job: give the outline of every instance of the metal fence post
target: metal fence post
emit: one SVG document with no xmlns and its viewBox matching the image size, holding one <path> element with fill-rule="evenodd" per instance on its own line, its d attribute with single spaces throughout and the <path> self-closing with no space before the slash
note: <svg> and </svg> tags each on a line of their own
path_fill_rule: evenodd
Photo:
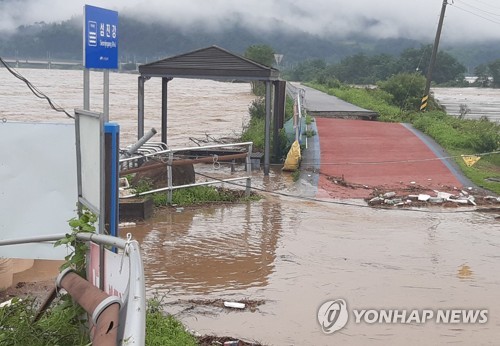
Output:
<svg viewBox="0 0 500 346">
<path fill-rule="evenodd" d="M 249 144 L 246 159 L 246 171 L 247 175 L 246 184 L 245 196 L 248 197 L 250 196 L 251 188 L 251 177 L 252 169 L 251 164 L 252 166 L 251 159 L 251 154 L 253 150 L 253 144 Z"/>
<path fill-rule="evenodd" d="M 167 200 L 168 204 L 172 204 L 172 200 L 173 190 L 172 188 L 173 184 L 173 179 L 172 175 L 173 169 L 172 171 L 173 157 L 174 153 L 173 152 L 169 152 L 168 157 L 168 164 L 167 168 L 168 180 L 168 186 L 167 184 L 168 190 L 168 196 Z"/>
</svg>

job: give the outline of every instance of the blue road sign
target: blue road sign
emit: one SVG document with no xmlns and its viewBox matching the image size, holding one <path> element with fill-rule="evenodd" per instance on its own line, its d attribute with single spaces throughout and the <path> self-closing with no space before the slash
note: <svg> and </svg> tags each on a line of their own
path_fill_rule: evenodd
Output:
<svg viewBox="0 0 500 346">
<path fill-rule="evenodd" d="M 118 69 L 118 12 L 88 5 L 85 5 L 84 10 L 85 13 L 84 18 L 84 64 L 85 68 L 105 69 Z"/>
</svg>

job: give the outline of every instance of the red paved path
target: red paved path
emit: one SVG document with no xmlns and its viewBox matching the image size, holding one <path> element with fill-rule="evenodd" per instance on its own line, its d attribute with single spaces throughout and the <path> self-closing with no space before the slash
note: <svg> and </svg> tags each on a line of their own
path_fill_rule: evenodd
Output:
<svg viewBox="0 0 500 346">
<path fill-rule="evenodd" d="M 407 163 L 387 163 L 387 161 L 422 160 L 436 158 L 435 154 L 416 136 L 401 124 L 356 120 L 350 120 L 326 118 L 316 118 L 321 152 L 321 162 L 318 197 L 357 198 L 367 197 L 372 191 L 372 187 L 381 187 L 387 190 L 400 190 L 413 186 L 412 182 L 425 188 L 445 191 L 461 186 L 460 182 L 442 162 L 437 160 Z M 343 177 L 347 183 L 366 185 L 371 189 L 360 188 L 356 189 L 342 187 L 332 182 L 326 176 Z M 383 162 L 380 164 L 348 164 L 346 163 Z"/>
</svg>

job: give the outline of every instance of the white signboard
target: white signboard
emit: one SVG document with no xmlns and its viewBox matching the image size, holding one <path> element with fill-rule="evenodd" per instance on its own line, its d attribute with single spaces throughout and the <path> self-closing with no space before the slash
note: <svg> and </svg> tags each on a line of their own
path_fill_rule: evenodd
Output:
<svg viewBox="0 0 500 346">
<path fill-rule="evenodd" d="M 83 204 L 87 206 L 90 210 L 99 215 L 101 207 L 101 161 L 102 157 L 101 148 L 103 144 L 103 126 L 101 114 L 82 110 L 76 110 L 77 138 L 77 146 L 81 167 L 81 195 Z"/>
<path fill-rule="evenodd" d="M 105 249 L 104 252 L 104 291 L 110 295 L 116 296 L 125 301 L 130 275 L 129 257 L 122 254 L 116 254 L 109 250 Z M 88 267 L 87 278 L 94 286 L 99 287 L 101 278 L 99 276 L 99 246 L 91 241 L 88 262 Z"/>
<path fill-rule="evenodd" d="M 77 179 L 75 141 L 75 125 L 69 124 L 25 123 L 6 122 L 0 124 L 0 240 L 14 239 L 55 234 L 63 234 L 71 231 L 67 221 L 77 216 Z M 55 247 L 47 242 L 13 246 L 0 246 L 0 257 L 44 259 L 63 259 L 67 252 L 67 247 Z"/>
</svg>

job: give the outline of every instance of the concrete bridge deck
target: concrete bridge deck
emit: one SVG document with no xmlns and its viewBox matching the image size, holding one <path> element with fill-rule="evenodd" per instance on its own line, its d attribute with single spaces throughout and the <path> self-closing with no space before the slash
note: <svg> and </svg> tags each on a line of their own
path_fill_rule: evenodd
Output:
<svg viewBox="0 0 500 346">
<path fill-rule="evenodd" d="M 352 119 L 375 120 L 378 116 L 377 112 L 359 107 L 344 101 L 336 97 L 306 86 L 300 85 L 294 85 L 305 90 L 305 107 L 311 116 Z"/>
</svg>

